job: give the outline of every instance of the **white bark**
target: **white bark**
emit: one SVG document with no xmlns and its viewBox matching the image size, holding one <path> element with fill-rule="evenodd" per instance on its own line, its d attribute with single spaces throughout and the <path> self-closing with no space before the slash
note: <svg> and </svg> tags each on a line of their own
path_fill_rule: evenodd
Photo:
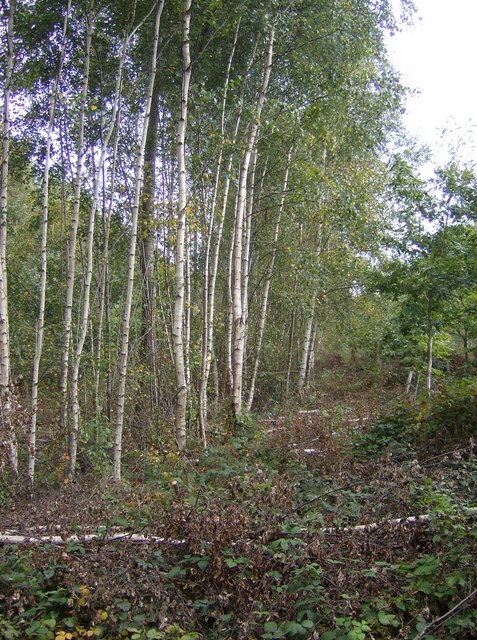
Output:
<svg viewBox="0 0 477 640">
<path fill-rule="evenodd" d="M 93 270 L 93 249 L 96 215 L 98 204 L 99 190 L 108 147 L 117 123 L 123 79 L 123 71 L 128 41 L 125 37 L 119 59 L 116 84 L 109 127 L 103 139 L 99 159 L 95 171 L 92 199 L 89 216 L 86 249 L 87 256 L 83 287 L 83 302 L 79 326 L 79 331 L 72 368 L 71 379 L 72 419 L 70 438 L 70 474 L 74 475 L 76 468 L 80 412 L 78 383 L 79 379 L 79 372 L 84 345 L 88 331 L 90 315 L 90 295 Z"/>
<path fill-rule="evenodd" d="M 15 531 L 0 532 L 0 543 L 15 544 L 29 543 L 34 544 L 52 544 L 57 545 L 78 544 L 92 542 L 99 540 L 107 542 L 120 541 L 135 543 L 167 544 L 177 546 L 186 544 L 187 540 L 181 539 L 174 539 L 124 532 L 104 533 L 64 536 L 66 535 L 39 535 L 33 532 L 29 534 L 21 534 Z M 361 525 L 342 527 L 326 527 L 318 530 L 319 533 L 328 534 L 346 533 L 350 532 L 363 533 L 387 526 L 406 526 L 428 522 L 432 517 L 428 514 L 388 519 Z M 462 512 L 469 517 L 477 516 L 477 507 L 465 507 Z M 302 533 L 306 534 L 307 530 L 303 529 Z"/>
<path fill-rule="evenodd" d="M 305 331 L 302 346 L 299 370 L 299 376 L 297 386 L 299 392 L 302 392 L 305 386 L 306 377 L 309 359 L 311 344 L 312 332 L 314 320 L 314 315 L 315 301 L 313 298 L 312 307 L 307 318 Z"/>
<path fill-rule="evenodd" d="M 42 213 L 40 255 L 40 279 L 39 304 L 36 328 L 35 347 L 32 372 L 31 401 L 31 418 L 29 440 L 28 482 L 31 490 L 34 484 L 36 453 L 36 431 L 38 407 L 38 394 L 39 372 L 43 346 L 44 325 L 46 296 L 47 268 L 47 244 L 49 213 L 49 182 L 54 125 L 58 95 L 67 42 L 66 35 L 71 7 L 71 0 L 69 0 L 67 5 L 62 34 L 62 44 L 57 74 L 53 82 L 50 105 L 49 120 L 46 135 L 46 150 L 42 189 Z"/>
<path fill-rule="evenodd" d="M 287 190 L 292 150 L 290 149 L 288 155 L 287 163 L 283 180 L 282 191 L 272 244 L 272 254 L 269 266 L 267 270 L 264 287 L 260 316 L 259 320 L 257 341 L 255 357 L 248 394 L 247 406 L 246 407 L 247 412 L 251 411 L 254 398 L 257 375 L 260 362 L 261 351 L 265 329 L 267 315 L 269 294 L 274 271 L 281 220 L 283 214 L 286 194 Z"/>
<path fill-rule="evenodd" d="M 236 417 L 240 415 L 242 406 L 243 375 L 245 324 L 243 312 L 242 283 L 243 235 L 244 216 L 247 196 L 247 183 L 252 152 L 255 144 L 263 107 L 265 100 L 271 72 L 273 56 L 275 30 L 273 25 L 270 31 L 261 86 L 259 92 L 252 120 L 249 126 L 244 152 L 240 167 L 235 223 L 234 253 L 233 260 L 232 289 L 233 337 L 232 369 L 233 375 L 232 408 Z"/>
<path fill-rule="evenodd" d="M 182 26 L 182 61 L 183 65 L 181 95 L 180 111 L 178 127 L 177 159 L 178 165 L 178 209 L 175 275 L 176 289 L 176 295 L 173 318 L 173 345 L 177 390 L 176 394 L 175 435 L 178 447 L 182 451 L 186 446 L 186 416 L 188 392 L 186 374 L 184 332 L 184 311 L 185 281 L 184 277 L 187 192 L 185 138 L 187 121 L 188 99 L 191 71 L 190 48 L 189 35 L 192 0 L 185 0 L 183 7 Z"/>
<path fill-rule="evenodd" d="M 10 136 L 10 106 L 11 86 L 14 64 L 14 19 L 16 7 L 16 0 L 10 0 L 8 13 L 6 73 L 3 94 L 2 160 L 1 171 L 0 202 L 0 404 L 0 419 L 5 433 L 12 472 L 15 478 L 18 474 L 18 454 L 16 437 L 11 419 L 10 390 L 10 352 L 8 306 L 7 272 L 6 255 L 9 164 Z"/>
<path fill-rule="evenodd" d="M 121 475 L 122 441 L 126 383 L 128 360 L 130 323 L 135 267 L 138 221 L 139 210 L 144 170 L 144 159 L 153 92 L 157 66 L 157 57 L 160 21 L 165 0 L 160 0 L 157 6 L 154 29 L 151 63 L 151 67 L 148 90 L 143 120 L 142 134 L 136 158 L 135 175 L 135 188 L 131 219 L 131 227 L 126 295 L 122 326 L 121 348 L 115 434 L 113 455 L 114 477 L 115 481 L 120 481 Z"/>
<path fill-rule="evenodd" d="M 434 334 L 435 332 L 433 323 L 432 310 L 432 300 L 429 294 L 428 302 L 427 317 L 428 330 L 427 343 L 427 351 L 426 374 L 426 386 L 427 392 L 430 397 L 432 388 L 432 370 L 433 354 Z"/>
<path fill-rule="evenodd" d="M 290 394 L 290 389 L 292 373 L 293 355 L 293 347 L 295 330 L 296 316 L 296 308 L 292 309 L 290 325 L 289 333 L 288 346 L 287 370 L 286 375 L 286 382 L 285 395 L 287 399 Z"/>
<path fill-rule="evenodd" d="M 190 247 L 191 241 L 189 225 L 186 225 L 185 252 L 185 299 L 184 322 L 184 351 L 185 371 L 186 385 L 189 390 L 191 382 L 190 359 L 191 324 L 191 274 L 190 261 L 191 249 Z"/>
<path fill-rule="evenodd" d="M 228 91 L 230 80 L 230 73 L 236 47 L 241 20 L 239 18 L 236 28 L 233 43 L 229 57 L 225 78 L 222 101 L 221 125 L 219 155 L 217 161 L 213 193 L 212 197 L 204 260 L 203 295 L 203 307 L 202 354 L 201 377 L 199 383 L 199 399 L 198 403 L 199 433 L 204 449 L 207 445 L 207 388 L 211 364 L 214 326 L 215 304 L 215 289 L 219 256 L 230 183 L 230 175 L 233 158 L 232 153 L 230 155 L 226 172 L 222 206 L 217 233 L 215 237 L 215 252 L 211 261 L 211 247 L 217 207 L 219 185 L 221 176 L 225 137 L 225 120 Z M 232 147 L 235 142 L 241 117 L 242 105 L 241 101 L 232 142 Z"/>
<path fill-rule="evenodd" d="M 255 180 L 258 155 L 256 149 L 252 153 L 251 168 L 247 188 L 246 202 L 243 229 L 242 252 L 242 266 L 241 281 L 242 290 L 241 294 L 242 302 L 242 314 L 244 331 L 243 340 L 243 366 L 242 375 L 245 380 L 246 372 L 245 365 L 247 358 L 248 325 L 249 311 L 249 288 L 251 265 L 252 216 L 254 204 L 255 192 Z M 262 183 L 266 172 L 266 167 L 264 167 L 261 183 Z M 257 130 L 257 138 L 259 133 Z"/>
<path fill-rule="evenodd" d="M 406 384 L 405 391 L 405 395 L 409 395 L 411 390 L 413 380 L 415 375 L 414 370 L 411 369 L 408 374 Z"/>
<path fill-rule="evenodd" d="M 187 541 L 183 540 L 170 539 L 154 536 L 148 536 L 126 532 L 121 532 L 109 534 L 92 534 L 64 536 L 58 535 L 37 535 L 33 533 L 29 535 L 6 531 L 0 534 L 0 543 L 13 544 L 22 544 L 26 543 L 35 544 L 51 544 L 55 545 L 84 544 L 95 541 L 108 542 L 122 542 L 160 544 L 166 544 L 176 546 L 184 545 Z"/>
<path fill-rule="evenodd" d="M 106 410 L 108 421 L 111 417 L 110 405 L 111 399 L 111 351 L 109 342 L 110 334 L 109 289 L 109 245 L 110 227 L 114 201 L 119 135 L 119 127 L 116 127 L 111 164 L 110 192 L 108 205 L 103 204 L 103 245 L 99 278 L 98 305 L 98 319 L 95 361 L 94 404 L 96 419 L 99 419 L 100 409 L 99 391 L 100 383 L 100 365 L 103 349 L 103 321 L 106 325 L 106 332 L 108 340 L 107 351 Z M 103 177 L 103 190 L 105 187 L 105 181 Z"/>
<path fill-rule="evenodd" d="M 63 332 L 63 341 L 60 380 L 60 426 L 64 432 L 66 429 L 67 403 L 68 380 L 72 323 L 73 299 L 75 275 L 77 230 L 79 223 L 80 203 L 83 178 L 85 149 L 84 140 L 84 131 L 87 103 L 92 35 L 93 30 L 92 19 L 92 4 L 90 3 L 86 18 L 86 40 L 82 88 L 80 98 L 80 109 L 78 125 L 77 152 L 74 185 L 74 196 L 67 259 L 67 273 L 65 310 Z"/>
</svg>

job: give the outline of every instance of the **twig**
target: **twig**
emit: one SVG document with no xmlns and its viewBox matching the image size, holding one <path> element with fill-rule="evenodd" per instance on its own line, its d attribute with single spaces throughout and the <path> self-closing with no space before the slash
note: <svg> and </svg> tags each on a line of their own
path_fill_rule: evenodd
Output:
<svg viewBox="0 0 477 640">
<path fill-rule="evenodd" d="M 423 640 L 428 633 L 433 629 L 437 628 L 447 620 L 454 616 L 459 610 L 468 605 L 468 604 L 477 594 L 477 589 L 476 589 L 458 603 L 449 611 L 438 618 L 429 623 L 415 638 L 415 640 Z"/>
<path fill-rule="evenodd" d="M 325 497 L 332 494 L 363 484 L 363 481 L 360 481 L 352 483 L 330 490 L 306 501 L 297 507 L 297 510 L 301 511 L 305 507 L 320 500 Z"/>
</svg>

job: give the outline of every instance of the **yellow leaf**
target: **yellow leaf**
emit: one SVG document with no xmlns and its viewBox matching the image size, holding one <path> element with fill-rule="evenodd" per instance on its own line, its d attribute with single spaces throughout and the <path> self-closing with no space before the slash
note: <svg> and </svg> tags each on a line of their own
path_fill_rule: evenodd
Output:
<svg viewBox="0 0 477 640">
<path fill-rule="evenodd" d="M 103 621 L 107 619 L 108 617 L 108 613 L 105 611 L 104 610 L 101 614 L 101 620 Z"/>
</svg>

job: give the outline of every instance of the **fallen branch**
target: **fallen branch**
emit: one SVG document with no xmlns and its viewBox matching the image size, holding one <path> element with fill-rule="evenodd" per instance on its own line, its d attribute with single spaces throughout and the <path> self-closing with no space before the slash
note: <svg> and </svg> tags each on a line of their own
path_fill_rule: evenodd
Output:
<svg viewBox="0 0 477 640">
<path fill-rule="evenodd" d="M 106 543 L 118 541 L 125 541 L 135 543 L 145 543 L 166 544 L 178 546 L 186 543 L 186 540 L 178 540 L 132 533 L 126 532 L 122 532 L 111 534 L 96 534 L 74 535 L 66 537 L 58 535 L 33 535 L 35 534 L 22 535 L 15 532 L 6 531 L 0 534 L 0 543 L 13 544 L 21 544 L 25 543 L 63 545 L 89 543 L 97 540 Z"/>
<path fill-rule="evenodd" d="M 352 531 L 357 532 L 374 530 L 386 525 L 392 525 L 390 526 L 412 524 L 431 521 L 431 514 L 422 514 L 422 515 L 390 519 L 367 524 L 347 527 L 330 527 L 320 530 L 324 533 L 329 533 L 348 532 Z M 471 516 L 477 514 L 477 507 L 463 508 L 463 512 L 467 515 Z"/>
<path fill-rule="evenodd" d="M 442 625 L 445 621 L 449 619 L 455 615 L 463 608 L 467 606 L 477 595 L 477 589 L 476 589 L 458 603 L 449 611 L 438 618 L 429 623 L 415 638 L 415 640 L 424 640 L 425 636 L 429 634 L 433 630 L 437 628 Z"/>
<path fill-rule="evenodd" d="M 89 543 L 95 541 L 100 541 L 106 543 L 123 541 L 132 543 L 155 544 L 164 544 L 176 546 L 184 545 L 187 541 L 138 534 L 130 532 L 102 533 L 79 535 L 73 535 L 65 537 L 60 535 L 50 535 L 20 534 L 14 531 L 6 531 L 0 534 L 0 543 L 13 544 L 19 544 L 28 543 L 61 545 Z M 319 533 L 362 532 L 371 531 L 386 526 L 406 525 L 424 522 L 428 522 L 431 518 L 431 514 L 422 515 L 391 519 L 361 525 L 342 527 L 328 527 L 320 529 Z M 465 514 L 471 516 L 477 514 L 477 506 L 462 509 Z M 347 485 L 338 489 L 342 490 L 352 485 Z M 304 528 L 303 533 L 307 533 Z"/>
</svg>

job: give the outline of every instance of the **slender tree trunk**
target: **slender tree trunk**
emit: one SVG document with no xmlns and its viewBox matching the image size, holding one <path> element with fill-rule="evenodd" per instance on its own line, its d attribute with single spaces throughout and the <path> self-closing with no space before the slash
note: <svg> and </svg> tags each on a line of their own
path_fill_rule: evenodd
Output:
<svg viewBox="0 0 477 640">
<path fill-rule="evenodd" d="M 129 346 L 130 321 L 135 270 L 135 265 L 139 208 L 144 174 L 144 159 L 145 151 L 157 65 L 157 56 L 161 16 L 165 0 L 160 0 L 157 6 L 154 29 L 151 62 L 151 67 L 148 90 L 144 114 L 141 140 L 138 149 L 135 168 L 135 188 L 131 219 L 131 228 L 126 295 L 122 326 L 121 348 L 117 407 L 113 459 L 115 481 L 120 481 L 121 475 L 122 440 L 124 417 L 125 394 Z"/>
<path fill-rule="evenodd" d="M 269 294 L 274 271 L 275 262 L 277 251 L 277 246 L 280 230 L 280 226 L 284 208 L 286 192 L 287 192 L 292 150 L 290 149 L 288 156 L 282 188 L 282 193 L 280 201 L 278 214 L 275 226 L 272 244 L 272 254 L 269 266 L 266 273 L 258 330 L 256 350 L 249 390 L 246 411 L 251 411 L 254 398 L 257 375 L 260 362 L 261 352 L 267 315 Z"/>
<path fill-rule="evenodd" d="M 231 68 L 235 52 L 241 19 L 239 19 L 236 27 L 233 44 L 229 57 L 225 78 L 222 101 L 221 130 L 219 153 L 216 169 L 213 193 L 212 197 L 204 260 L 203 297 L 202 361 L 198 403 L 199 433 L 204 449 L 207 445 L 207 388 L 211 365 L 214 325 L 215 301 L 215 288 L 219 255 L 222 238 L 223 228 L 230 184 L 230 176 L 233 158 L 231 153 L 226 172 L 222 208 L 217 233 L 215 237 L 215 253 L 211 261 L 211 249 L 216 213 L 219 185 L 221 176 L 225 136 L 225 120 L 227 99 Z M 232 146 L 235 142 L 242 109 L 240 108 L 233 137 Z"/>
<path fill-rule="evenodd" d="M 288 348 L 287 370 L 286 379 L 285 397 L 288 399 L 290 395 L 291 379 L 292 375 L 293 353 L 293 347 L 295 331 L 296 317 L 296 308 L 292 309 L 290 325 L 289 333 Z"/>
<path fill-rule="evenodd" d="M 157 75 L 156 77 L 151 104 L 151 112 L 145 151 L 144 178 L 144 184 L 139 217 L 139 251 L 142 280 L 142 331 L 144 356 L 148 372 L 148 384 L 150 392 L 151 408 L 157 408 L 159 400 L 159 393 L 157 377 L 157 338 L 156 315 L 156 300 L 154 279 L 155 271 L 155 257 L 156 238 L 154 220 L 154 212 L 156 193 L 156 168 L 157 144 L 159 121 L 159 107 L 160 85 Z"/>
<path fill-rule="evenodd" d="M 262 82 L 256 104 L 253 119 L 249 126 L 244 153 L 240 167 L 237 202 L 235 221 L 235 231 L 233 265 L 232 292 L 233 329 L 234 333 L 232 361 L 233 376 L 232 405 L 233 412 L 236 418 L 240 415 L 242 407 L 242 400 L 244 353 L 244 342 L 246 327 L 243 313 L 242 282 L 243 234 L 244 217 L 247 195 L 247 183 L 251 157 L 260 123 L 261 113 L 265 100 L 271 73 L 275 30 L 273 25 L 270 32 L 267 48 Z"/>
<path fill-rule="evenodd" d="M 298 391 L 302 393 L 305 386 L 307 370 L 307 367 L 309 360 L 312 333 L 314 317 L 315 302 L 313 298 L 312 306 L 307 318 L 305 331 L 302 346 L 299 371 L 299 375 L 297 387 Z"/>
<path fill-rule="evenodd" d="M 186 446 L 186 416 L 188 393 L 185 362 L 184 327 L 184 307 L 185 285 L 184 276 L 187 192 L 185 139 L 187 119 L 188 99 L 191 71 L 190 48 L 189 35 L 192 0 L 186 0 L 183 4 L 182 29 L 182 62 L 183 66 L 180 111 L 178 130 L 177 159 L 178 165 L 178 207 L 175 280 L 176 284 L 176 295 L 173 320 L 173 345 L 177 388 L 176 397 L 175 434 L 178 447 L 182 451 Z"/>
<path fill-rule="evenodd" d="M 316 322 L 313 322 L 312 333 L 310 343 L 310 348 L 307 367 L 306 378 L 306 387 L 309 388 L 314 381 L 315 357 L 316 328 Z"/>
<path fill-rule="evenodd" d="M 3 94 L 2 160 L 1 171 L 0 202 L 0 404 L 0 418 L 5 434 L 9 454 L 11 470 L 14 476 L 18 477 L 18 453 L 16 436 L 11 418 L 10 385 L 10 351 L 8 305 L 7 272 L 6 255 L 9 163 L 10 139 L 10 104 L 11 86 L 14 64 L 14 21 L 16 6 L 15 0 L 10 0 L 8 12 L 6 73 Z"/>
<path fill-rule="evenodd" d="M 251 167 L 247 188 L 245 211 L 243 228 L 242 253 L 242 284 L 241 282 L 242 290 L 241 294 L 242 302 L 242 314 L 244 330 L 243 343 L 243 366 L 242 375 L 244 380 L 246 376 L 247 347 L 248 337 L 249 299 L 249 288 L 251 264 L 252 216 L 253 212 L 255 192 L 255 179 L 258 156 L 256 148 L 252 154 Z M 262 181 L 266 171 L 266 166 L 263 172 Z"/>
<path fill-rule="evenodd" d="M 185 298 L 184 321 L 184 350 L 185 376 L 187 389 L 189 389 L 191 384 L 190 349 L 191 335 L 191 268 L 190 264 L 191 248 L 191 241 L 189 225 L 186 224 L 185 253 Z"/>
<path fill-rule="evenodd" d="M 112 153 L 109 201 L 107 205 L 103 196 L 103 209 L 102 213 L 103 229 L 103 241 L 102 254 L 100 259 L 98 301 L 98 319 L 95 361 L 94 403 L 96 420 L 99 421 L 100 415 L 100 374 L 103 349 L 103 321 L 106 325 L 107 350 L 106 395 L 106 415 L 109 422 L 111 418 L 111 356 L 110 333 L 109 292 L 109 243 L 111 219 L 114 201 L 119 134 L 119 125 L 116 129 Z M 103 191 L 105 188 L 105 172 L 103 167 Z"/>
<path fill-rule="evenodd" d="M 49 213 L 49 182 L 51 159 L 51 148 L 52 144 L 57 100 L 65 54 L 66 44 L 66 34 L 69 21 L 71 6 L 71 0 L 69 0 L 67 5 L 62 34 L 62 45 L 56 78 L 53 83 L 51 97 L 49 119 L 46 136 L 46 151 L 42 190 L 42 214 L 40 256 L 40 279 L 39 304 L 36 328 L 35 348 L 32 372 L 31 401 L 31 418 L 29 440 L 28 482 L 31 491 L 34 485 L 36 453 L 36 431 L 38 407 L 38 393 L 39 371 L 42 354 L 45 317 L 47 271 L 47 244 Z"/>
<path fill-rule="evenodd" d="M 227 297 L 226 341 L 226 376 L 228 391 L 232 399 L 233 394 L 233 382 L 234 378 L 233 367 L 233 326 L 234 322 L 233 305 L 232 280 L 233 276 L 233 261 L 235 241 L 235 226 L 232 230 L 232 234 L 228 258 L 227 281 L 226 293 Z M 235 202 L 235 211 L 237 206 Z"/>
<path fill-rule="evenodd" d="M 108 147 L 117 123 L 123 79 L 123 69 L 128 41 L 125 37 L 119 59 L 115 93 L 112 106 L 111 121 L 103 141 L 98 164 L 94 171 L 93 190 L 89 216 L 86 246 L 86 263 L 83 286 L 83 301 L 79 325 L 79 332 L 73 362 L 71 376 L 72 421 L 70 437 L 70 474 L 74 475 L 76 466 L 80 413 L 79 394 L 79 372 L 83 350 L 88 330 L 90 318 L 90 295 L 93 270 L 93 255 L 96 214 L 98 205 L 99 189 Z"/>
<path fill-rule="evenodd" d="M 71 336 L 72 326 L 73 300 L 75 277 L 77 232 L 79 223 L 80 203 L 83 178 L 85 148 L 84 141 L 85 114 L 86 114 L 89 77 L 91 47 L 93 27 L 92 20 L 92 2 L 90 1 L 86 18 L 86 42 L 83 73 L 83 78 L 80 102 L 80 109 L 78 125 L 77 152 L 77 157 L 74 182 L 74 197 L 68 248 L 67 263 L 66 300 L 65 306 L 60 381 L 60 425 L 64 433 L 66 433 L 67 399 Z"/>
<path fill-rule="evenodd" d="M 412 383 L 415 375 L 414 371 L 411 369 L 408 373 L 406 384 L 405 393 L 405 395 L 409 395 L 412 387 Z"/>
<path fill-rule="evenodd" d="M 432 299 L 430 295 L 428 297 L 427 320 L 428 327 L 427 346 L 426 378 L 426 386 L 429 397 L 431 395 L 432 385 L 432 375 L 433 353 L 433 349 L 434 337 L 435 331 L 433 321 L 433 316 Z"/>
</svg>

